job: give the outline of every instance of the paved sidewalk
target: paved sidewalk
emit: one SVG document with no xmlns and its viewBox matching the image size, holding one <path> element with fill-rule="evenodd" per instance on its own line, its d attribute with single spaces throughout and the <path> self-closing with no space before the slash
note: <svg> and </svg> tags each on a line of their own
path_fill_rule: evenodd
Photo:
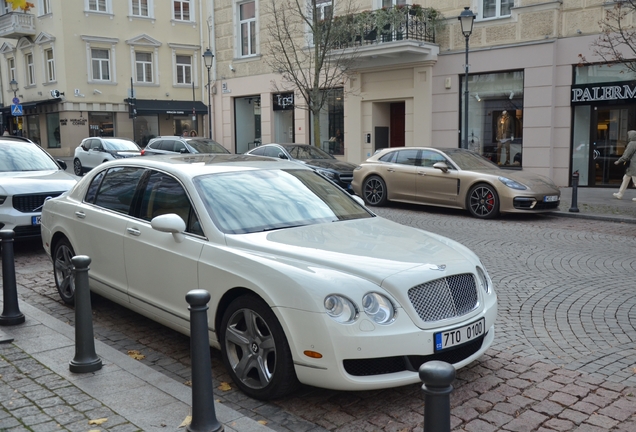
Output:
<svg viewBox="0 0 636 432">
<path fill-rule="evenodd" d="M 636 197 L 636 189 L 632 188 L 628 188 L 621 200 L 615 198 L 612 194 L 618 191 L 618 188 L 577 188 L 576 195 L 576 203 L 573 203 L 573 189 L 570 187 L 566 188 L 561 188 L 561 202 L 559 211 L 551 213 L 557 216 L 568 217 L 573 217 L 629 223 L 636 223 L 636 201 L 631 200 Z M 577 212 L 569 211 L 574 208 L 580 210 Z"/>
<path fill-rule="evenodd" d="M 77 374 L 69 372 L 69 363 L 75 356 L 75 329 L 26 303 L 20 301 L 19 308 L 26 318 L 24 324 L 0 327 L 0 336 L 15 340 L 0 344 L 0 432 L 99 431 L 127 432 L 140 431 L 185 431 L 184 420 L 191 415 L 191 388 L 160 373 L 99 341 L 95 341 L 96 352 L 103 364 L 102 370 L 91 373 Z M 215 403 L 217 418 L 223 425 L 226 432 L 264 432 L 272 430 L 220 403 Z"/>
</svg>

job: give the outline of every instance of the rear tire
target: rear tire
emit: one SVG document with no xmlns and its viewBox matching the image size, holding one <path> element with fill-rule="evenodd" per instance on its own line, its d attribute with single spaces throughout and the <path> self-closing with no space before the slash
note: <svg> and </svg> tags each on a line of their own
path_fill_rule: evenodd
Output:
<svg viewBox="0 0 636 432">
<path fill-rule="evenodd" d="M 74 174 L 77 176 L 82 176 L 83 174 L 83 168 L 81 163 L 79 159 L 75 158 L 73 164 Z"/>
<path fill-rule="evenodd" d="M 67 238 L 63 238 L 55 244 L 53 254 L 54 275 L 56 287 L 61 298 L 66 304 L 73 305 L 75 290 L 74 267 L 71 260 L 75 254 L 75 253 Z"/>
<path fill-rule="evenodd" d="M 382 178 L 374 175 L 366 179 L 365 180 L 362 187 L 362 193 L 365 203 L 371 206 L 383 206 L 388 202 L 387 194 L 388 196 L 386 184 Z"/>
<path fill-rule="evenodd" d="M 261 400 L 268 400 L 278 398 L 296 390 L 299 385 L 296 375 L 289 345 L 281 325 L 270 307 L 262 300 L 256 296 L 246 295 L 232 301 L 223 315 L 220 328 L 220 338 L 222 358 L 226 368 L 233 380 L 241 390 L 249 396 Z"/>
</svg>

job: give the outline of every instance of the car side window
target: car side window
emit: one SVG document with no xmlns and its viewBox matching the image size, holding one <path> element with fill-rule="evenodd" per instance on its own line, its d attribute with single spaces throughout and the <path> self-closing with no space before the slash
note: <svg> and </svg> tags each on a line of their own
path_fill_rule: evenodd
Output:
<svg viewBox="0 0 636 432">
<path fill-rule="evenodd" d="M 131 168 L 116 167 L 108 170 L 100 185 L 93 204 L 124 214 L 130 214 L 130 207 L 132 203 L 139 180 L 146 169 L 138 168 Z"/>
<path fill-rule="evenodd" d="M 94 203 L 95 198 L 100 185 L 104 177 L 106 171 L 102 171 L 102 172 L 95 176 L 91 182 L 85 197 L 84 201 L 90 203 Z"/>
<path fill-rule="evenodd" d="M 418 156 L 419 150 L 402 150 L 398 152 L 397 157 L 395 162 L 399 164 L 415 166 L 418 165 Z"/>
<path fill-rule="evenodd" d="M 264 153 L 262 153 L 266 156 L 270 157 L 279 158 L 279 154 L 283 153 L 279 148 L 275 146 L 271 146 L 266 148 Z"/>
<path fill-rule="evenodd" d="M 102 145 L 100 140 L 94 139 L 91 142 L 91 149 L 97 151 L 102 149 Z"/>
<path fill-rule="evenodd" d="M 434 163 L 441 162 L 447 163 L 446 158 L 442 155 L 436 152 L 428 150 L 423 150 L 421 157 L 421 165 L 425 167 L 433 167 Z M 450 169 L 453 165 L 448 164 Z"/>
<path fill-rule="evenodd" d="M 84 151 L 88 151 L 90 149 L 91 143 L 94 140 L 85 140 L 82 144 L 81 146 Z"/>
<path fill-rule="evenodd" d="M 380 161 L 387 162 L 394 162 L 395 156 L 398 152 L 390 152 L 386 154 L 379 158 Z"/>
<path fill-rule="evenodd" d="M 262 156 L 264 155 L 266 149 L 265 147 L 261 147 L 253 150 L 250 154 Z"/>
<path fill-rule="evenodd" d="M 155 217 L 160 215 L 172 213 L 176 214 L 182 218 L 186 224 L 186 232 L 203 236 L 204 235 L 195 212 L 185 191 L 180 183 L 174 178 L 164 173 L 153 171 L 150 175 L 146 186 L 143 192 L 141 207 L 141 218 L 149 221 Z"/>
<path fill-rule="evenodd" d="M 186 148 L 185 144 L 179 141 L 175 141 L 173 151 L 177 152 L 181 152 L 182 150 L 186 150 Z"/>
<path fill-rule="evenodd" d="M 174 147 L 174 140 L 165 140 L 161 142 L 160 142 L 158 146 L 157 147 L 158 149 L 168 151 L 173 151 Z"/>
</svg>

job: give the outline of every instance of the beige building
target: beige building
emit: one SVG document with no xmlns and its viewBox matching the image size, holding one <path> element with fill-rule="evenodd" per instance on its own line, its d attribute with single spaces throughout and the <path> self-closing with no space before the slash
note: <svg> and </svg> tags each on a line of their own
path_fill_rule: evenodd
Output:
<svg viewBox="0 0 636 432">
<path fill-rule="evenodd" d="M 196 0 L 33 0 L 34 7 L 28 10 L 13 10 L 11 0 L 0 0 L 0 84 L 3 105 L 2 112 L 3 129 L 26 136 L 39 143 L 54 156 L 71 156 L 81 139 L 91 136 L 119 136 L 133 138 L 143 146 L 152 136 L 181 134 L 185 130 L 207 135 L 207 74 L 202 55 L 209 44 L 206 1 Z M 129 112 L 134 109 L 137 113 L 133 119 Z M 14 96 L 18 103 L 13 105 Z M 134 98 L 134 106 L 129 103 Z"/>
<path fill-rule="evenodd" d="M 382 146 L 470 147 L 507 169 L 532 171 L 550 176 L 560 185 L 569 185 L 572 172 L 579 172 L 581 186 L 616 186 L 623 173 L 612 164 L 625 149 L 627 129 L 636 128 L 633 74 L 603 64 L 592 50 L 600 31 L 598 23 L 614 2 L 601 0 L 418 0 L 420 6 L 436 8 L 445 17 L 436 28 L 419 15 L 420 7 L 410 0 L 356 0 L 357 12 L 371 18 L 359 37 L 343 48 L 355 61 L 345 80 L 327 90 L 330 99 L 320 114 L 320 147 L 340 158 L 358 164 Z M 210 79 L 211 136 L 236 154 L 265 142 L 313 142 L 311 114 L 302 108 L 302 97 L 267 64 L 269 29 L 281 19 L 271 13 L 271 0 L 36 0 L 34 9 L 22 14 L 12 12 L 6 0 L 0 0 L 5 15 L 0 16 L 0 67 L 4 123 L 35 138 L 54 155 L 70 155 L 80 139 L 95 133 L 134 137 L 142 145 L 150 136 L 176 134 L 191 128 L 207 136 L 208 71 Z M 457 17 L 467 6 L 477 16 L 469 40 L 468 94 L 465 90 L 465 40 Z M 321 15 L 338 14 L 344 1 L 316 0 Z M 20 84 L 17 93 L 25 116 L 11 116 L 12 78 Z M 209 46 L 215 58 L 209 71 L 202 62 L 202 53 Z M 129 118 L 131 86 L 136 100 L 137 118 Z M 466 98 L 468 102 L 468 127 L 464 126 Z M 589 63 L 581 64 L 581 54 Z"/>
</svg>

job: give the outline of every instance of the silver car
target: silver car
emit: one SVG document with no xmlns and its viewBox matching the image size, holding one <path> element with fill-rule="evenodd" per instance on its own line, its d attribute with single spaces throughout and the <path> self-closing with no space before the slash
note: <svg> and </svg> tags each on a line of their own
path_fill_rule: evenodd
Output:
<svg viewBox="0 0 636 432">
<path fill-rule="evenodd" d="M 101 137 L 91 137 L 83 139 L 81 143 L 75 150 L 74 155 L 73 166 L 75 175 L 80 176 L 104 162 L 112 160 L 141 155 L 141 148 L 133 141 L 127 138 Z"/>
</svg>

